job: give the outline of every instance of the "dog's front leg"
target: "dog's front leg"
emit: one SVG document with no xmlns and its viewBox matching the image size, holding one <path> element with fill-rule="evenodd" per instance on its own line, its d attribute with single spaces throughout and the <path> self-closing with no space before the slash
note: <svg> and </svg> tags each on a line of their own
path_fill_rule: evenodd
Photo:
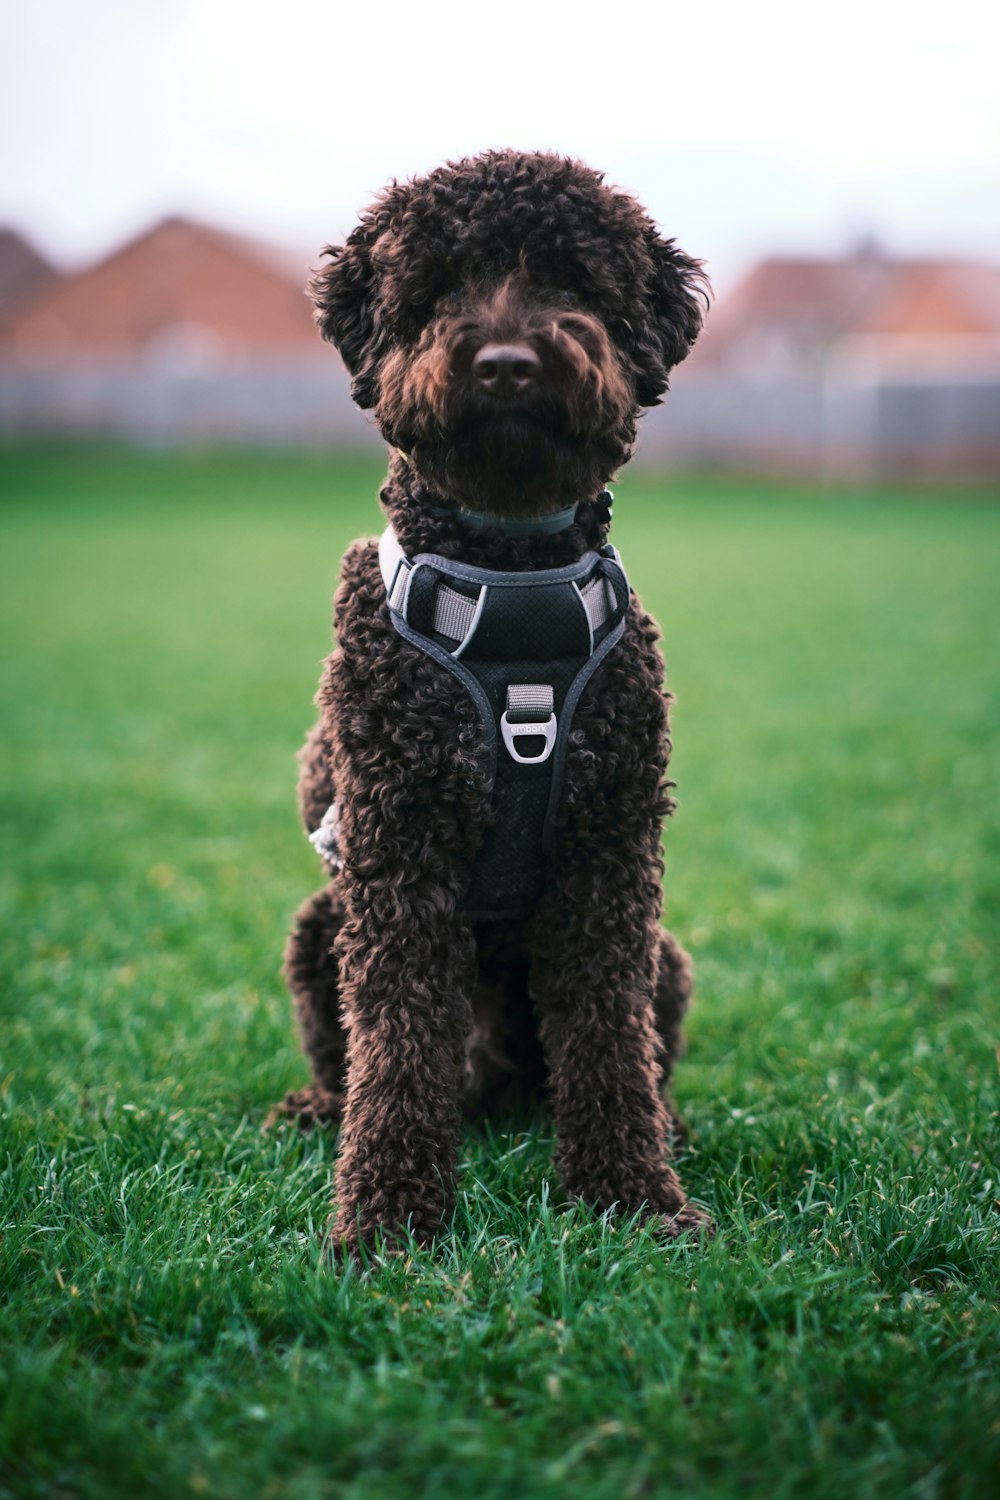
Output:
<svg viewBox="0 0 1000 1500">
<path fill-rule="evenodd" d="M 338 879 L 346 916 L 334 945 L 347 1047 L 346 1095 L 336 1179 L 337 1207 L 329 1234 L 332 1251 L 351 1254 L 408 1228 L 422 1242 L 438 1232 L 451 1197 L 460 1117 L 459 1099 L 475 972 L 474 940 L 459 907 L 487 807 L 478 714 L 461 685 L 435 661 L 401 638 L 390 623 L 376 544 L 359 542 L 345 557 L 335 606 L 339 649 L 329 658 L 319 694 L 325 735 L 336 771 L 339 804 L 338 846 L 343 865 Z"/>
<path fill-rule="evenodd" d="M 622 871 L 608 868 L 606 881 L 595 882 L 593 904 L 583 905 L 579 888 L 567 890 L 544 908 L 544 939 L 537 944 L 532 986 L 549 1073 L 557 1139 L 557 1158 L 561 1179 L 570 1195 L 602 1210 L 616 1206 L 621 1213 L 640 1210 L 670 1236 L 707 1228 L 707 1216 L 689 1201 L 669 1161 L 669 1117 L 662 1101 L 652 998 L 658 925 L 650 915 L 639 913 L 613 888 Z"/>
<path fill-rule="evenodd" d="M 650 623 L 634 608 L 623 642 L 579 705 L 566 766 L 566 792 L 550 858 L 546 889 L 532 930 L 532 992 L 549 1073 L 562 1181 L 571 1195 L 602 1210 L 641 1211 L 669 1236 L 708 1229 L 708 1215 L 689 1202 L 669 1161 L 669 1116 L 662 1099 L 653 996 L 661 941 L 662 819 L 670 804 L 665 777 L 669 745 L 664 704 L 660 691 L 662 669 Z"/>
<path fill-rule="evenodd" d="M 347 1094 L 336 1179 L 337 1211 L 330 1230 L 331 1249 L 352 1254 L 408 1229 L 419 1242 L 429 1242 L 438 1231 L 451 1200 L 460 1117 L 460 1087 L 466 1039 L 471 1027 L 470 993 L 474 969 L 474 948 L 470 927 L 453 911 L 442 911 L 440 887 L 421 896 L 415 890 L 396 908 L 391 929 L 369 908 L 360 910 L 338 940 L 348 1041 Z"/>
</svg>

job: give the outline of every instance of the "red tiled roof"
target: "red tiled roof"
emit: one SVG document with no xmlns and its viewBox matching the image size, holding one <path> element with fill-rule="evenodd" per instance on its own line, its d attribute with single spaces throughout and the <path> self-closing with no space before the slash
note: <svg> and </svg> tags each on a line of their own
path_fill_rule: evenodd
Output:
<svg viewBox="0 0 1000 1500">
<path fill-rule="evenodd" d="M 0 229 L 0 323 L 6 322 L 27 299 L 36 295 L 56 280 L 58 272 L 14 229 Z"/>
<path fill-rule="evenodd" d="M 714 308 L 692 357 L 692 364 L 713 368 L 750 362 L 763 341 L 779 342 L 805 360 L 820 355 L 832 344 L 849 335 L 1000 336 L 1000 267 L 949 260 L 889 260 L 877 255 L 862 254 L 847 260 L 769 259 L 759 264 Z"/>
<path fill-rule="evenodd" d="M 304 289 L 309 263 L 251 240 L 181 217 L 167 218 L 98 263 L 65 278 L 32 299 L 0 333 L 0 351 L 19 359 L 66 362 L 144 357 L 179 335 L 198 338 L 222 360 L 322 352 Z"/>
</svg>

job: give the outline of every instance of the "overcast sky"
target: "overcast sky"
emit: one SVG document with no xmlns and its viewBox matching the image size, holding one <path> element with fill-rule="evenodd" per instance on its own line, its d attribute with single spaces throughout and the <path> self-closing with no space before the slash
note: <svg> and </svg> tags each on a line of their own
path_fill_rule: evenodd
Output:
<svg viewBox="0 0 1000 1500">
<path fill-rule="evenodd" d="M 385 181 L 491 145 L 547 147 L 584 158 L 641 197 L 663 229 L 708 263 L 723 284 L 758 254 L 776 250 L 831 254 L 872 233 L 894 252 L 965 254 L 1000 261 L 1000 7 L 977 0 L 826 0 L 741 0 L 741 4 L 602 4 L 509 0 L 501 4 L 336 0 L 112 0 L 0 0 L 4 17 L 0 61 L 0 220 L 14 223 L 65 265 L 99 254 L 164 212 L 179 210 L 289 244 L 307 254 L 349 230 L 356 212 Z"/>
</svg>

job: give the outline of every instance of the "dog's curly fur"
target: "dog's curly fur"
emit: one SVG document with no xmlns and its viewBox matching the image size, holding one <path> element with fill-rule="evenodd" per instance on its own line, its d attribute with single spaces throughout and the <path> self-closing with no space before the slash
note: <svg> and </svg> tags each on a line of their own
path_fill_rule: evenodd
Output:
<svg viewBox="0 0 1000 1500">
<path fill-rule="evenodd" d="M 671 810 L 667 705 L 655 624 L 632 596 L 623 637 L 587 685 L 576 711 L 545 888 L 529 920 L 476 923 L 462 911 L 470 870 L 491 818 L 483 736 L 474 705 L 456 679 L 399 635 L 391 623 L 374 541 L 361 541 L 345 555 L 335 603 L 336 650 L 327 661 L 318 697 L 322 714 L 301 755 L 300 810 L 309 831 L 337 797 L 342 869 L 298 912 L 285 967 L 313 1074 L 311 1086 L 287 1097 L 277 1112 L 302 1123 L 342 1120 L 332 1242 L 350 1254 L 407 1227 L 422 1242 L 438 1232 L 451 1199 L 460 1118 L 493 1108 L 514 1074 L 530 1089 L 547 1083 L 556 1127 L 558 1164 L 566 1193 L 602 1209 L 640 1210 L 669 1236 L 708 1228 L 705 1214 L 687 1200 L 669 1162 L 671 1116 L 661 1094 L 677 1052 L 692 980 L 688 957 L 661 925 L 662 819 Z M 342 247 L 331 247 L 311 286 L 320 328 L 346 361 L 357 403 L 370 410 L 394 452 L 380 499 L 406 553 L 433 552 L 484 568 L 529 570 L 564 566 L 608 540 L 608 514 L 594 498 L 631 452 L 639 410 L 657 402 L 700 329 L 706 283 L 699 264 L 662 237 L 639 205 L 581 163 L 554 155 L 495 151 L 386 189 Z M 537 377 L 502 400 L 475 378 L 471 362 L 488 343 L 528 348 L 538 360 Z M 525 518 L 578 502 L 575 524 L 556 534 L 513 537 L 497 528 L 471 530 L 461 509 Z"/>
</svg>

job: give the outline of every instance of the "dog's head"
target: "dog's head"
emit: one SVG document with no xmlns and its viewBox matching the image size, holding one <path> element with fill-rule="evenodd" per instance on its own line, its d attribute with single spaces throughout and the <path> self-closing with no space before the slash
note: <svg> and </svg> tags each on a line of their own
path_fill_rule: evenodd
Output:
<svg viewBox="0 0 1000 1500">
<path fill-rule="evenodd" d="M 407 453 L 418 476 L 434 493 L 467 506 L 505 514 L 533 514 L 594 495 L 629 455 L 640 408 L 660 403 L 671 368 L 685 357 L 701 326 L 707 283 L 699 264 L 663 238 L 635 200 L 606 186 L 600 174 L 573 160 L 546 153 L 491 152 L 437 169 L 424 178 L 387 188 L 341 247 L 330 247 L 310 286 L 321 331 L 338 348 L 351 375 L 356 403 L 372 410 L 387 442 Z"/>
</svg>

